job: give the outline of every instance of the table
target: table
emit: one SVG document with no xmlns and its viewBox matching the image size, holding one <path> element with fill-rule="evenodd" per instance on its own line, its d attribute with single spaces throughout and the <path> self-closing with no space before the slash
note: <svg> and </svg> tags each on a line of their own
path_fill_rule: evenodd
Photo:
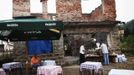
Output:
<svg viewBox="0 0 134 75">
<path fill-rule="evenodd" d="M 101 56 L 97 55 L 86 55 L 85 57 L 87 62 L 88 61 L 93 61 L 97 62 L 101 61 Z"/>
<path fill-rule="evenodd" d="M 130 70 L 122 69 L 111 69 L 109 73 L 107 74 L 110 75 L 134 75 L 134 70 Z"/>
<path fill-rule="evenodd" d="M 43 65 L 56 65 L 56 64 L 55 60 L 45 60 L 44 62 L 43 60 Z"/>
<path fill-rule="evenodd" d="M 88 56 L 88 54 L 85 56 L 87 62 L 88 61 L 93 61 L 98 62 L 102 62 L 103 56 L 101 55 L 93 55 L 89 54 Z M 115 61 L 116 55 L 110 54 L 109 57 L 109 61 L 115 63 Z"/>
<path fill-rule="evenodd" d="M 2 65 L 3 69 L 10 69 L 10 70 L 14 68 L 18 68 L 22 67 L 22 66 L 21 62 L 11 62 L 9 63 L 5 63 Z"/>
<path fill-rule="evenodd" d="M 37 75 L 62 75 L 63 73 L 61 66 L 56 66 L 58 65 L 53 66 L 55 65 L 44 65 L 46 66 L 41 66 L 37 68 Z"/>
<path fill-rule="evenodd" d="M 5 71 L 1 68 L 0 69 L 0 75 L 6 75 Z"/>
<path fill-rule="evenodd" d="M 13 75 L 17 73 L 17 72 L 21 72 L 18 74 L 21 74 L 22 69 L 21 71 L 22 65 L 22 63 L 20 62 L 9 62 L 11 63 L 6 63 L 2 64 L 3 69 L 5 70 L 7 75 Z"/>
<path fill-rule="evenodd" d="M 80 64 L 80 70 L 82 73 L 83 69 L 92 70 L 93 72 L 92 73 L 93 75 L 97 73 L 101 70 L 102 72 L 103 73 L 102 69 L 103 71 L 103 67 L 101 63 L 102 62 L 97 62 L 87 61 L 85 62 Z M 94 71 L 95 71 L 95 72 L 94 73 Z"/>
</svg>

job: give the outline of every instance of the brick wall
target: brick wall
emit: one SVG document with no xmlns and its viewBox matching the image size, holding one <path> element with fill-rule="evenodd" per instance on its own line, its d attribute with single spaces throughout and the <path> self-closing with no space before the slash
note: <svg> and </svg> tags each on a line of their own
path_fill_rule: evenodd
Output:
<svg viewBox="0 0 134 75">
<path fill-rule="evenodd" d="M 83 21 L 81 22 L 86 21 L 98 21 L 102 20 L 102 7 L 100 6 L 93 11 L 92 12 L 91 14 L 82 14 L 81 6 L 80 1 L 81 0 L 58 0 L 57 3 L 57 17 L 59 20 L 68 21 L 73 21 L 71 22 L 76 21 Z"/>
<path fill-rule="evenodd" d="M 55 0 L 57 1 L 56 4 L 57 13 L 55 15 L 57 19 L 57 20 L 68 21 L 66 22 L 70 21 L 74 22 L 72 21 L 101 21 L 108 20 L 115 21 L 116 15 L 115 4 L 115 0 L 100 0 L 102 1 L 102 5 L 98 7 L 94 10 L 93 10 L 91 14 L 82 14 L 81 9 L 81 7 L 80 0 Z M 30 0 L 13 0 L 13 16 L 24 16 L 31 15 L 30 12 Z M 43 13 L 42 18 L 49 18 L 49 14 L 47 12 L 47 5 L 46 7 L 47 2 L 46 1 L 48 0 L 41 0 L 43 4 Z"/>
<path fill-rule="evenodd" d="M 29 16 L 30 14 L 30 4 L 29 0 L 13 0 L 13 14 L 14 18 L 16 16 Z"/>
<path fill-rule="evenodd" d="M 103 14 L 104 20 L 110 20 L 114 21 L 116 17 L 115 3 L 115 0 L 102 0 L 102 4 Z"/>
<path fill-rule="evenodd" d="M 47 3 L 46 1 L 48 0 L 41 0 L 43 4 L 43 13 L 39 15 L 37 14 L 33 14 L 36 15 L 40 18 L 51 19 L 50 17 L 54 15 L 55 16 L 57 20 L 62 20 L 64 22 L 88 22 L 95 21 L 93 22 L 101 21 L 105 21 L 109 20 L 111 21 L 115 21 L 116 15 L 115 4 L 115 0 L 100 0 L 102 1 L 102 5 L 101 5 L 94 10 L 93 10 L 91 14 L 82 14 L 81 9 L 81 7 L 80 0 L 56 0 L 56 5 L 57 13 L 55 14 L 48 14 L 46 10 L 47 8 L 46 3 Z M 30 10 L 30 0 L 13 0 L 13 16 L 26 16 L 31 15 Z M 62 58 L 64 57 L 63 42 L 63 36 L 60 36 L 62 37 L 58 40 L 53 41 L 54 48 L 54 52 L 51 54 L 47 54 L 43 55 L 45 59 L 54 59 L 60 64 L 62 64 Z M 94 28 L 66 28 L 64 32 L 69 33 L 85 33 L 85 29 L 88 33 L 94 32 L 98 32 L 98 30 L 104 32 L 109 31 L 107 32 L 111 32 L 113 28 L 101 28 L 98 27 Z M 20 45 L 17 49 L 24 50 L 21 46 L 20 44 L 16 44 L 16 45 Z M 19 54 L 20 58 L 19 59 L 24 56 L 21 56 Z M 26 50 L 26 47 L 24 43 L 25 48 Z M 24 53 L 26 52 L 21 52 Z"/>
<path fill-rule="evenodd" d="M 65 22 L 72 21 L 70 22 L 78 21 L 82 21 L 80 22 L 87 21 L 101 21 L 108 20 L 115 21 L 116 15 L 115 4 L 115 0 L 100 0 L 102 1 L 102 5 L 101 5 L 94 10 L 93 9 L 92 13 L 88 14 L 82 14 L 81 9 L 81 7 L 80 0 L 57 0 L 56 5 L 57 13 L 55 15 L 57 19 L 57 20 L 61 20 Z M 46 7 L 46 1 L 48 0 L 42 0 L 44 9 L 43 12 L 44 10 L 43 14 L 45 14 L 44 16 L 48 15 L 47 16 L 46 18 L 49 18 L 47 17 L 51 15 L 47 14 L 46 9 L 45 11 Z"/>
</svg>

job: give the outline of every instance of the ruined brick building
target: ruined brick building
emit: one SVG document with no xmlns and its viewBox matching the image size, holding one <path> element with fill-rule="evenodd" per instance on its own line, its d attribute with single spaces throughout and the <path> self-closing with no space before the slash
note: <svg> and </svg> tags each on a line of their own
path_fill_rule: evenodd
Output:
<svg viewBox="0 0 134 75">
<path fill-rule="evenodd" d="M 109 46 L 109 47 L 113 48 L 116 47 L 117 41 L 115 41 L 116 39 L 114 35 L 115 35 L 115 26 L 118 22 L 115 20 L 116 16 L 115 4 L 115 0 L 101 0 L 101 2 L 102 4 L 95 9 L 89 14 L 82 14 L 81 10 L 81 0 L 56 0 L 56 13 L 54 14 L 47 13 L 47 0 L 41 0 L 43 9 L 43 13 L 37 14 L 30 13 L 30 0 L 13 0 L 13 16 L 28 16 L 33 15 L 38 17 L 39 18 L 49 19 L 53 19 L 53 16 L 56 20 L 60 20 L 63 21 L 64 25 L 64 29 L 62 33 L 61 38 L 58 40 L 53 40 L 53 44 L 54 48 L 53 49 L 53 53 L 43 55 L 47 58 L 44 59 L 54 59 L 58 62 L 56 63 L 60 63 L 64 60 L 61 59 L 63 58 L 65 54 L 64 47 L 63 45 L 67 43 L 69 52 L 67 53 L 71 53 L 68 55 L 77 56 L 78 56 L 79 50 L 79 48 L 81 41 L 87 42 L 88 41 L 94 36 L 97 40 L 106 40 Z M 15 46 L 18 48 L 20 48 L 20 46 Z M 20 57 L 21 59 L 23 58 L 21 57 Z M 38 7 L 37 8 L 38 10 Z"/>
</svg>

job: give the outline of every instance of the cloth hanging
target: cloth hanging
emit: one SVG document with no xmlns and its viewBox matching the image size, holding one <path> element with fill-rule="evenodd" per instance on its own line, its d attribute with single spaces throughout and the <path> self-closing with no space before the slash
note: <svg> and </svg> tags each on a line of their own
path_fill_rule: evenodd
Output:
<svg viewBox="0 0 134 75">
<path fill-rule="evenodd" d="M 27 42 L 28 52 L 29 55 L 35 55 L 39 54 L 48 53 L 52 52 L 52 41 L 50 40 L 31 40 Z"/>
</svg>

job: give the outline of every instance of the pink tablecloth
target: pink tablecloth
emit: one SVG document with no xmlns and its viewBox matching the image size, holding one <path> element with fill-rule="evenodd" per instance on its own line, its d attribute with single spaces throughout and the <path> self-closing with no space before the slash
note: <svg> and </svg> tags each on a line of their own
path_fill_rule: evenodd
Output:
<svg viewBox="0 0 134 75">
<path fill-rule="evenodd" d="M 56 66 L 49 65 L 45 66 L 41 66 L 37 68 L 37 75 L 54 75 L 63 74 L 61 66 Z"/>
<path fill-rule="evenodd" d="M 0 69 L 0 75 L 6 75 L 5 71 L 1 68 Z"/>
</svg>

